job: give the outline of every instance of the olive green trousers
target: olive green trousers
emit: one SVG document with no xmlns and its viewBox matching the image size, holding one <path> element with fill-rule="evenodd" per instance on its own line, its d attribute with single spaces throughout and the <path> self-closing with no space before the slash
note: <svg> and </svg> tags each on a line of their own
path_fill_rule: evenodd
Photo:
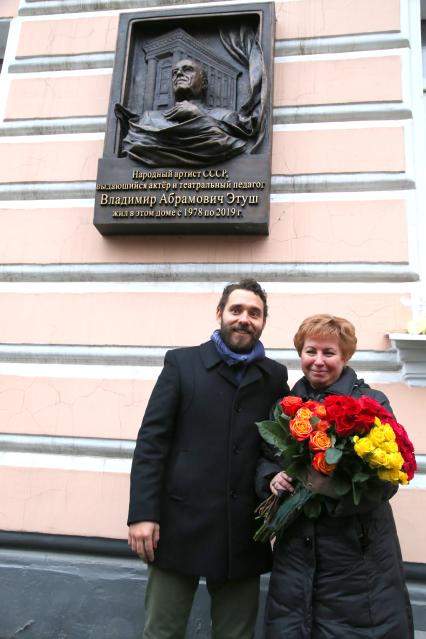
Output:
<svg viewBox="0 0 426 639">
<path fill-rule="evenodd" d="M 194 597 L 198 586 L 199 578 L 166 571 L 150 566 L 145 599 L 145 614 L 144 639 L 185 639 L 185 633 Z M 254 639 L 255 626 L 258 608 L 260 577 L 251 577 L 238 580 L 213 581 L 206 579 L 207 587 L 211 600 L 211 609 L 212 639 Z"/>
</svg>

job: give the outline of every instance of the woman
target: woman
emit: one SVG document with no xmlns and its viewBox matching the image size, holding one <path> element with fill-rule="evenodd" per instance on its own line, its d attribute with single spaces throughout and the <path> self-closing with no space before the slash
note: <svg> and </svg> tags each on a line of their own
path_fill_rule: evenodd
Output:
<svg viewBox="0 0 426 639">
<path fill-rule="evenodd" d="M 309 519 L 303 514 L 283 532 L 274 547 L 274 562 L 267 599 L 264 639 L 409 639 L 414 637 L 411 608 L 405 583 L 400 549 L 391 509 L 388 500 L 398 489 L 387 482 L 383 503 L 362 502 L 358 507 L 354 506 L 351 495 L 340 498 L 335 497 L 328 478 L 313 471 L 309 478 L 314 491 L 326 495 L 324 507 L 318 519 Z M 303 321 L 294 338 L 304 375 L 292 389 L 292 394 L 307 399 L 322 401 L 326 395 L 344 395 L 357 398 L 367 394 L 391 412 L 388 400 L 382 392 L 371 389 L 347 364 L 357 347 L 354 326 L 347 320 L 329 315 L 314 315 Z M 293 490 L 291 479 L 278 465 L 272 451 L 268 450 L 258 469 L 258 489 L 261 494 Z"/>
</svg>

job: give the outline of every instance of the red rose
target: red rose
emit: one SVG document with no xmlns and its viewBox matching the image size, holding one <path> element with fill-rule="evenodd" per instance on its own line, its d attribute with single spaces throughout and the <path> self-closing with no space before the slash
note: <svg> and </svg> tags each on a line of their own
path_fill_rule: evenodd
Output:
<svg viewBox="0 0 426 639">
<path fill-rule="evenodd" d="M 336 465 L 334 464 L 328 464 L 325 459 L 325 452 L 319 452 L 315 454 L 315 455 L 312 461 L 312 466 L 316 471 L 321 473 L 325 475 L 331 475 L 335 469 Z"/>
<path fill-rule="evenodd" d="M 287 415 L 291 417 L 295 415 L 297 411 L 303 404 L 302 398 L 295 396 L 286 396 L 281 400 L 280 405 L 283 412 Z"/>
<path fill-rule="evenodd" d="M 309 400 L 304 403 L 304 407 L 308 408 L 310 410 L 314 413 L 315 413 L 318 407 L 323 405 L 321 403 L 314 400 Z"/>
<path fill-rule="evenodd" d="M 323 431 L 324 432 L 330 429 L 330 424 L 327 420 L 323 419 L 319 419 L 319 420 L 316 425 L 316 429 L 319 431 Z"/>
<path fill-rule="evenodd" d="M 395 433 L 397 443 L 399 451 L 404 459 L 404 464 L 403 469 L 407 474 L 409 482 L 413 478 L 414 474 L 417 469 L 417 465 L 414 453 L 414 447 L 407 434 L 404 428 L 401 424 L 397 423 L 395 419 L 389 420 L 388 421 Z"/>
<path fill-rule="evenodd" d="M 356 421 L 356 417 L 359 412 L 360 408 L 357 402 L 354 398 L 345 396 L 326 396 L 324 403 L 328 420 L 335 426 L 336 434 L 341 437 L 347 437 L 358 433 Z"/>
<path fill-rule="evenodd" d="M 341 437 L 348 437 L 356 434 L 361 435 L 367 434 L 374 424 L 375 417 L 382 415 L 388 417 L 389 415 L 377 401 L 365 396 L 358 399 L 345 396 L 327 396 L 324 403 L 326 410 L 328 420 L 335 426 L 336 434 Z"/>
<path fill-rule="evenodd" d="M 325 407 L 323 404 L 319 404 L 315 409 L 314 412 L 315 416 L 319 417 L 320 419 L 325 420 L 327 416 Z"/>
</svg>

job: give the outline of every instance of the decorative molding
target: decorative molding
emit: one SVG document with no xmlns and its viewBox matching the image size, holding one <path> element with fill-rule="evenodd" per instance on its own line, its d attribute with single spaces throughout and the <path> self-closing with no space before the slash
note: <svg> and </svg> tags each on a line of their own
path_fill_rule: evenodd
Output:
<svg viewBox="0 0 426 639">
<path fill-rule="evenodd" d="M 301 193 L 344 192 L 405 190 L 415 189 L 415 183 L 412 178 L 402 173 L 354 173 L 340 174 L 286 175 L 276 175 L 271 177 L 271 185 L 272 193 Z M 92 180 L 85 182 L 60 182 L 6 183 L 0 184 L 0 201 L 11 200 L 33 200 L 88 198 L 94 198 L 96 185 Z"/>
<path fill-rule="evenodd" d="M 176 346 L 149 347 L 141 346 L 103 346 L 81 345 L 29 344 L 0 344 L 0 363 L 88 364 L 96 364 L 122 366 L 142 366 L 147 367 L 163 365 L 164 357 L 167 350 Z M 351 365 L 361 370 L 382 371 L 399 371 L 400 365 L 396 356 L 396 351 L 357 351 L 351 361 Z M 298 369 L 300 365 L 299 357 L 294 349 L 266 349 L 267 356 L 286 365 L 291 368 Z"/>
<path fill-rule="evenodd" d="M 394 346 L 397 350 L 399 359 L 402 364 L 402 372 L 403 378 L 409 386 L 426 387 L 426 335 L 414 335 L 406 333 L 390 333 L 388 336 Z"/>
<path fill-rule="evenodd" d="M 402 104 L 387 102 L 380 103 L 359 103 L 339 105 L 327 105 L 278 107 L 274 108 L 273 115 L 274 124 L 295 124 L 325 122 L 341 122 L 358 121 L 381 120 L 392 120 L 409 119 L 413 116 L 410 109 Z"/>
<path fill-rule="evenodd" d="M 182 4 L 182 0 L 83 0 L 23 0 L 20 5 L 19 16 L 46 15 L 68 13 L 73 13 L 99 11 L 121 10 L 130 9 L 144 9 Z M 212 0 L 185 0 L 185 4 L 204 3 L 210 2 Z"/>
<path fill-rule="evenodd" d="M 17 58 L 9 65 L 8 69 L 9 73 L 26 73 L 69 70 L 78 70 L 102 68 L 112 68 L 114 60 L 115 52 L 102 52 L 98 53 L 91 53 L 67 55 L 37 56 L 32 56 Z"/>
<path fill-rule="evenodd" d="M 70 199 L 95 198 L 96 183 L 93 181 L 82 181 L 80 182 L 46 182 L 6 183 L 0 184 L 0 201 L 9 200 L 37 200 Z"/>
<path fill-rule="evenodd" d="M 415 189 L 415 184 L 414 179 L 402 172 L 388 173 L 378 173 L 355 173 L 296 175 L 280 175 L 272 176 L 272 191 L 280 193 L 343 192 L 403 190 Z"/>
<path fill-rule="evenodd" d="M 70 437 L 39 435 L 27 435 L 0 433 L 0 449 L 2 452 L 18 452 L 63 455 L 71 455 L 110 458 L 120 458 L 131 459 L 132 457 L 135 444 L 133 440 L 121 440 L 97 438 Z"/>
<path fill-rule="evenodd" d="M 4 453 L 24 453 L 36 455 L 67 456 L 123 460 L 132 460 L 135 444 L 135 440 L 126 440 L 99 438 L 71 437 L 61 436 L 35 435 L 0 433 L 0 450 Z M 424 488 L 424 475 L 426 475 L 426 455 L 416 454 L 417 472 L 413 484 L 413 488 Z"/>
<path fill-rule="evenodd" d="M 280 56 L 307 55 L 330 53 L 340 53 L 403 48 L 409 47 L 409 39 L 400 33 L 386 32 L 381 33 L 363 34 L 335 36 L 281 40 L 277 41 L 275 47 L 275 55 Z"/>
<path fill-rule="evenodd" d="M 324 122 L 346 122 L 380 120 L 387 120 L 410 119 L 412 115 L 410 110 L 402 105 L 391 103 L 374 104 L 322 105 L 303 107 L 278 107 L 273 110 L 273 118 L 274 124 L 300 124 Z M 104 132 L 106 127 L 106 116 L 86 116 L 82 117 L 76 117 L 9 120 L 0 125 L 0 137 L 12 136 L 35 135 L 68 134 L 94 132 Z"/>
<path fill-rule="evenodd" d="M 0 282 L 162 282 L 166 281 L 211 282 L 231 281 L 246 275 L 263 282 L 309 282 L 313 280 L 317 282 L 405 282 L 418 280 L 418 274 L 412 271 L 406 263 L 258 263 L 200 263 L 104 264 L 0 264 Z"/>
<path fill-rule="evenodd" d="M 123 557 L 131 559 L 137 559 L 136 555 L 128 548 L 127 540 L 67 535 L 6 531 L 0 531 L 0 549 L 15 549 L 28 552 L 35 551 L 51 553 L 103 555 L 107 558 Z M 140 566 L 143 571 L 145 567 L 141 562 Z"/>
<path fill-rule="evenodd" d="M 81 133 L 104 132 L 106 125 L 106 116 L 95 116 L 91 117 L 75 117 L 15 120 L 5 121 L 0 127 L 0 137 L 31 135 L 43 135 Z"/>
</svg>

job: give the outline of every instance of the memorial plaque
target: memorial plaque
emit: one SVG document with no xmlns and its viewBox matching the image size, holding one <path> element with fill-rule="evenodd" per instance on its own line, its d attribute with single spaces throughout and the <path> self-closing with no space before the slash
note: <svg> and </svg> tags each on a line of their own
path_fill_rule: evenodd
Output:
<svg viewBox="0 0 426 639">
<path fill-rule="evenodd" d="M 274 7 L 273 2 L 227 7 L 221 6 L 121 14 L 103 157 L 99 161 L 96 189 L 94 225 L 103 234 L 268 234 L 272 130 L 271 119 Z"/>
</svg>

